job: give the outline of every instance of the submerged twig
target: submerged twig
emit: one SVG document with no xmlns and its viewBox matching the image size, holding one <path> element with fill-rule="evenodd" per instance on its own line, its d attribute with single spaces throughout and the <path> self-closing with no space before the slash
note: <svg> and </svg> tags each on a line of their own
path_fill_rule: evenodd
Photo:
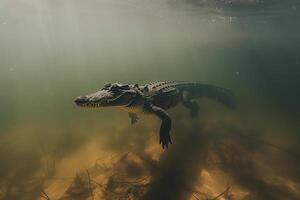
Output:
<svg viewBox="0 0 300 200">
<path fill-rule="evenodd" d="M 92 186 L 91 188 L 92 183 L 91 185 L 91 180 L 90 175 L 88 170 L 86 170 L 87 175 L 88 179 L 88 186 L 90 193 L 90 194 L 92 198 L 92 200 L 94 200 L 94 196 Z"/>
<path fill-rule="evenodd" d="M 225 190 L 214 198 L 210 200 L 216 200 L 220 197 L 227 193 L 229 191 L 230 187 L 229 185 Z"/>
<path fill-rule="evenodd" d="M 41 189 L 41 193 L 42 193 L 41 197 L 47 200 L 51 200 L 49 196 L 47 194 L 43 189 Z"/>
</svg>

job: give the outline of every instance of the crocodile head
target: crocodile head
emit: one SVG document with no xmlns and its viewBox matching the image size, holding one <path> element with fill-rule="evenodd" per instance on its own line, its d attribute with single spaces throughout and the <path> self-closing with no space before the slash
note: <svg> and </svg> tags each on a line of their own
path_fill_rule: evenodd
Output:
<svg viewBox="0 0 300 200">
<path fill-rule="evenodd" d="M 137 91 L 132 86 L 125 84 L 121 84 L 117 83 L 111 84 L 109 83 L 104 85 L 104 87 L 100 90 L 94 93 L 77 97 L 75 100 L 76 105 L 80 106 L 81 107 L 125 107 L 131 104 L 135 99 L 137 95 Z"/>
</svg>

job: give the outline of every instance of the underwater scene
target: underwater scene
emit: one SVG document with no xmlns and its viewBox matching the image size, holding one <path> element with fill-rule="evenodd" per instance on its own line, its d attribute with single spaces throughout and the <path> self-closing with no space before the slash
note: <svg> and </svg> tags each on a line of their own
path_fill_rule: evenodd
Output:
<svg viewBox="0 0 300 200">
<path fill-rule="evenodd" d="M 295 200 L 300 199 L 300 5 L 300 0 L 85 0 L 0 0 L 0 200 Z M 195 90 L 198 96 L 191 101 Z"/>
</svg>

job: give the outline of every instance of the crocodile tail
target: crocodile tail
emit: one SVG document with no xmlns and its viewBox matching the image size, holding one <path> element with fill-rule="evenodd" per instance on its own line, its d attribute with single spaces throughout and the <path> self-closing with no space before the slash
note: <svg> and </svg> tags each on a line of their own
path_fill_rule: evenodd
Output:
<svg viewBox="0 0 300 200">
<path fill-rule="evenodd" d="M 235 96 L 231 90 L 221 87 L 207 84 L 193 83 L 188 83 L 178 87 L 178 88 L 188 92 L 190 96 L 190 98 L 209 98 L 219 102 L 223 104 L 227 107 L 231 109 L 235 109 L 237 106 L 237 101 L 235 97 Z"/>
</svg>

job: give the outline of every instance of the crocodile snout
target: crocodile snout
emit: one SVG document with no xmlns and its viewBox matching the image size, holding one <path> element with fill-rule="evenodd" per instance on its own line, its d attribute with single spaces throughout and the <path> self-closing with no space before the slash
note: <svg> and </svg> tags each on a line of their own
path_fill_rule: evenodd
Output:
<svg viewBox="0 0 300 200">
<path fill-rule="evenodd" d="M 86 96 L 81 96 L 77 97 L 74 101 L 77 105 L 82 105 L 88 102 L 88 97 Z"/>
</svg>

